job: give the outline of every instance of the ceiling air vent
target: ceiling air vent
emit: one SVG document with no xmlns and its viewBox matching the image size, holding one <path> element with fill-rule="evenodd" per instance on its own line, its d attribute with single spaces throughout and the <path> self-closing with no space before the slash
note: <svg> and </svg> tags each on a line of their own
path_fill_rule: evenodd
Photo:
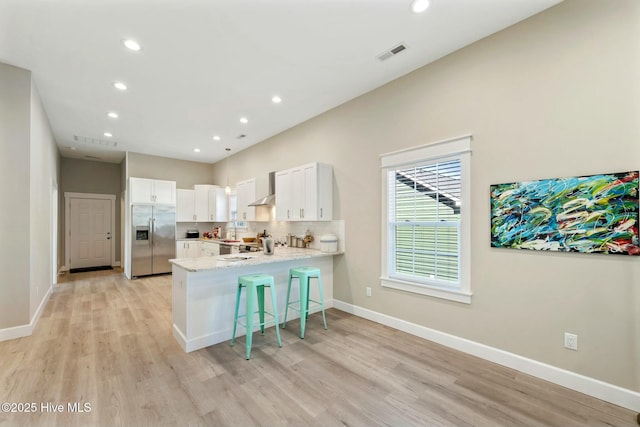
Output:
<svg viewBox="0 0 640 427">
<path fill-rule="evenodd" d="M 377 60 L 384 61 L 406 50 L 407 48 L 406 44 L 402 43 L 399 44 L 387 50 L 376 56 Z"/>
<path fill-rule="evenodd" d="M 243 139 L 248 135 L 245 134 L 241 134 L 237 136 L 237 138 L 238 140 Z"/>
<path fill-rule="evenodd" d="M 119 144 L 115 141 L 105 140 L 96 138 L 86 137 L 74 135 L 73 137 L 74 141 L 85 144 L 96 146 L 108 147 L 115 148 Z"/>
</svg>

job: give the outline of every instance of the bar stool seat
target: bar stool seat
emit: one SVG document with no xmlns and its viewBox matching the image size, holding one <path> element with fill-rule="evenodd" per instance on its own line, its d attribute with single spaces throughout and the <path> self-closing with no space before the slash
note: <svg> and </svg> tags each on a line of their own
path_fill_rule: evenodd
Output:
<svg viewBox="0 0 640 427">
<path fill-rule="evenodd" d="M 278 321 L 277 304 L 274 277 L 270 275 L 261 274 L 238 276 L 238 286 L 234 319 L 233 335 L 230 345 L 234 345 L 237 326 L 239 324 L 245 328 L 246 332 L 246 359 L 249 360 L 251 351 L 253 328 L 259 326 L 263 336 L 266 325 L 274 324 L 279 347 L 282 347 Z M 273 308 L 273 314 L 264 310 L 264 288 L 269 286 L 271 293 L 271 300 Z M 239 309 L 242 289 L 246 287 L 246 310 L 244 315 L 239 315 Z M 259 316 L 259 323 L 254 324 L 254 316 L 257 312 Z M 267 314 L 271 319 L 265 321 L 265 314 Z M 256 298 L 258 306 L 256 311 Z M 240 319 L 244 319 L 244 324 Z"/>
<path fill-rule="evenodd" d="M 308 266 L 292 268 L 289 271 L 288 288 L 284 319 L 282 327 L 284 330 L 286 327 L 286 321 L 289 308 L 300 312 L 300 337 L 304 339 L 306 324 L 309 312 L 309 303 L 313 302 L 315 307 L 320 307 L 321 311 L 325 330 L 327 330 L 327 326 L 325 314 L 323 289 L 320 269 Z M 309 295 L 310 285 L 311 278 L 317 279 L 319 294 L 319 301 L 311 299 Z M 299 300 L 294 301 L 290 301 L 292 280 L 297 278 L 299 283 Z"/>
</svg>

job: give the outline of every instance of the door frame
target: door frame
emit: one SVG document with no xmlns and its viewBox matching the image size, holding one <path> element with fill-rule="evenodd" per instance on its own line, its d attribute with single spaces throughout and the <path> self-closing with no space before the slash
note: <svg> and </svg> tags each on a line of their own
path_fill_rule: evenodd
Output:
<svg viewBox="0 0 640 427">
<path fill-rule="evenodd" d="M 115 267 L 115 204 L 116 196 L 108 194 L 78 193 L 66 192 L 64 193 L 65 203 L 65 230 L 64 228 L 65 253 L 63 271 L 70 271 L 70 241 L 69 237 L 70 231 L 70 204 L 72 198 L 87 199 L 94 199 L 111 200 L 111 234 L 112 238 L 110 239 L 111 261 L 111 265 Z"/>
</svg>

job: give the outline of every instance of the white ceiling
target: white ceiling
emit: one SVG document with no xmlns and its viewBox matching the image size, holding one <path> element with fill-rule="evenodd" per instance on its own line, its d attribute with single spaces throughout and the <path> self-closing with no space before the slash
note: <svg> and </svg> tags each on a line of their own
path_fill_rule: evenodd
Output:
<svg viewBox="0 0 640 427">
<path fill-rule="evenodd" d="M 225 147 L 231 147 L 233 154 L 452 52 L 556 4 L 561 0 L 432 0 L 430 9 L 420 15 L 410 12 L 410 0 L 0 0 L 0 61 L 31 70 L 63 157 L 97 157 L 103 161 L 119 162 L 127 151 L 205 162 L 215 162 L 225 156 Z M 409 49 L 381 63 L 376 56 L 402 42 Z M 124 38 L 133 38 L 143 46 L 141 52 L 130 52 L 121 43 Z M 120 93 L 111 84 L 120 79 L 130 88 Z M 270 100 L 275 93 L 283 98 L 282 104 L 275 105 Z M 107 111 L 117 111 L 119 119 L 107 118 Z M 118 142 L 115 147 L 101 145 L 106 140 Z M 245 126 L 238 121 L 244 115 L 250 120 Z M 110 139 L 102 135 L 105 131 L 114 134 Z M 222 141 L 213 141 L 213 135 L 219 135 Z"/>
</svg>

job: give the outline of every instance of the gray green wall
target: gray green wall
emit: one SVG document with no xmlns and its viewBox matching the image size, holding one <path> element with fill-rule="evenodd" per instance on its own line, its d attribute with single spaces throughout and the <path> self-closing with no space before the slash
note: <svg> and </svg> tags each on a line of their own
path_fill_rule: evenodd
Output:
<svg viewBox="0 0 640 427">
<path fill-rule="evenodd" d="M 129 152 L 125 160 L 126 164 L 126 176 L 164 180 L 176 181 L 177 188 L 190 189 L 196 184 L 215 184 L 212 181 L 212 174 L 213 168 L 211 164 L 174 159 Z"/>
<path fill-rule="evenodd" d="M 29 153 L 30 123 L 30 94 L 31 72 L 0 63 L 0 176 L 4 183 L 0 187 L 0 197 L 3 207 L 0 211 L 0 226 L 2 242 L 2 253 L 0 257 L 0 271 L 4 272 L 0 288 L 0 329 L 29 323 L 29 242 L 28 235 L 30 218 L 29 211 L 30 196 L 29 191 L 30 168 Z"/>
<path fill-rule="evenodd" d="M 54 267 L 60 262 L 52 255 L 53 235 L 57 228 L 52 221 L 53 211 L 56 207 L 52 202 L 53 188 L 58 186 L 59 176 L 59 156 L 47 118 L 40 101 L 36 88 L 32 83 L 30 71 L 0 63 L 0 178 L 4 184 L 0 188 L 0 198 L 2 205 L 0 212 L 0 238 L 2 242 L 0 257 L 0 269 L 2 276 L 0 283 L 0 331 L 15 327 L 28 327 L 51 287 Z"/>
<path fill-rule="evenodd" d="M 334 165 L 334 217 L 346 221 L 347 254 L 335 259 L 334 293 L 335 299 L 640 392 L 640 257 L 550 253 L 489 248 L 489 186 L 494 183 L 640 169 L 640 1 L 567 0 L 557 6 L 450 55 L 229 158 L 231 182 L 317 160 Z M 472 305 L 467 305 L 380 287 L 380 269 L 381 189 L 380 154 L 472 133 Z M 565 330 L 579 335 L 579 352 L 563 349 Z M 226 177 L 226 162 L 214 165 L 214 179 L 221 183 Z M 373 287 L 373 297 L 366 297 L 365 287 Z"/>
<path fill-rule="evenodd" d="M 120 237 L 121 222 L 120 213 L 121 183 L 121 169 L 119 164 L 67 158 L 61 158 L 61 192 L 86 193 L 114 195 L 116 196 L 114 211 L 115 213 L 115 230 L 112 231 L 115 238 L 115 261 L 121 261 L 120 248 L 121 250 Z M 65 214 L 65 206 L 62 202 L 61 213 L 63 219 Z M 64 243 L 65 233 L 61 233 L 61 239 Z"/>
</svg>

